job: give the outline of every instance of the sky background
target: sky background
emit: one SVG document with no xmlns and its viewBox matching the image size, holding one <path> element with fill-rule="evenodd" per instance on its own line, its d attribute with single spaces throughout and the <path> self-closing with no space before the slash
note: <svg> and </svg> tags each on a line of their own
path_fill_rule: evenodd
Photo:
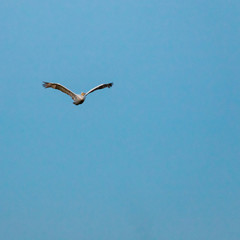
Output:
<svg viewBox="0 0 240 240">
<path fill-rule="evenodd" d="M 240 2 L 236 0 L 184 0 L 123 0 L 119 1 L 101 0 L 73 0 L 69 1 L 57 0 L 28 1 L 1 0 L 0 7 L 0 153 L 0 238 L 8 240 L 80 240 L 109 240 L 201 240 L 240 240 L 240 234 L 240 90 L 239 67 L 240 57 Z M 42 81 L 59 82 L 77 93 L 85 92 L 98 84 L 114 82 L 114 87 L 90 94 L 83 105 L 74 106 L 70 97 L 52 89 L 43 89 Z"/>
</svg>

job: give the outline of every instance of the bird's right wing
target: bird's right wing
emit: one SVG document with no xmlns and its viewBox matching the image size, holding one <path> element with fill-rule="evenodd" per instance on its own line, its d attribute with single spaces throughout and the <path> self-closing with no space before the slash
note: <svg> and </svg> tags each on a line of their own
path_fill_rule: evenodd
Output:
<svg viewBox="0 0 240 240">
<path fill-rule="evenodd" d="M 76 94 L 71 91 L 65 87 L 57 83 L 55 83 L 43 82 L 43 87 L 47 88 L 51 88 L 56 89 L 62 91 L 62 92 L 67 94 L 67 95 L 71 96 L 74 101 L 76 97 Z"/>
<path fill-rule="evenodd" d="M 109 88 L 113 86 L 113 83 L 109 83 L 105 84 L 102 84 L 93 88 L 94 89 L 89 90 L 85 95 L 86 96 L 91 93 L 97 90 L 102 89 L 108 87 Z"/>
</svg>

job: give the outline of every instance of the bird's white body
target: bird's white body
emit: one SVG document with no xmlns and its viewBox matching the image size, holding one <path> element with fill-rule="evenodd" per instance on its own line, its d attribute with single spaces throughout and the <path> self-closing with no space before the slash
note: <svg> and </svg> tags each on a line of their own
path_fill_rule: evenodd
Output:
<svg viewBox="0 0 240 240">
<path fill-rule="evenodd" d="M 73 104 L 77 105 L 82 104 L 85 100 L 86 99 L 85 95 L 76 94 L 76 97 L 73 103 Z"/>
<path fill-rule="evenodd" d="M 65 87 L 57 83 L 54 83 L 44 82 L 43 85 L 46 88 L 51 88 L 59 90 L 68 95 L 74 100 L 73 104 L 77 105 L 82 104 L 85 100 L 87 95 L 97 90 L 102 89 L 108 87 L 108 88 L 112 87 L 113 83 L 103 84 L 100 85 L 90 90 L 86 93 L 76 94 Z"/>
</svg>

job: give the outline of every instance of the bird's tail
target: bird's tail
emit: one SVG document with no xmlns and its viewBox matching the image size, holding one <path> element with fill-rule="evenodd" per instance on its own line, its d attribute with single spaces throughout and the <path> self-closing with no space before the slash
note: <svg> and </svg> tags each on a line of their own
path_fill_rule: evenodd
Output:
<svg viewBox="0 0 240 240">
<path fill-rule="evenodd" d="M 113 86 L 113 81 L 112 83 L 110 83 L 106 86 L 109 88 Z"/>
</svg>

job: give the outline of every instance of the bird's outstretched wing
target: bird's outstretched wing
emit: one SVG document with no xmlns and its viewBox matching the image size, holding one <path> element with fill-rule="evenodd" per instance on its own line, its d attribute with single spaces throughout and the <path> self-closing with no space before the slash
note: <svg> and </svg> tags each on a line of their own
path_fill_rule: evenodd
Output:
<svg viewBox="0 0 240 240">
<path fill-rule="evenodd" d="M 113 83 L 109 83 L 105 84 L 102 84 L 98 86 L 97 86 L 86 93 L 85 96 L 97 90 L 102 89 L 108 87 L 109 88 L 113 86 Z"/>
<path fill-rule="evenodd" d="M 62 91 L 62 92 L 67 94 L 72 97 L 73 100 L 75 100 L 76 96 L 77 95 L 65 87 L 57 83 L 55 83 L 43 82 L 43 87 L 47 88 L 51 88 L 56 89 Z"/>
</svg>

